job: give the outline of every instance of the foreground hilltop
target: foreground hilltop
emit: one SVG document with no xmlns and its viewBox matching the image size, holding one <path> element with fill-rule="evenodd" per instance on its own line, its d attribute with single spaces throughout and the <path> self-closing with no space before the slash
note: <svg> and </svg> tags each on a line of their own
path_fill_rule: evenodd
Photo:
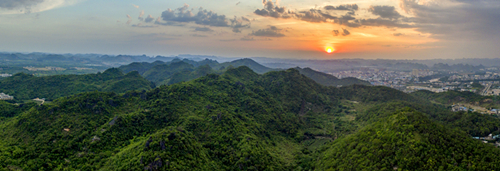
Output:
<svg viewBox="0 0 500 171">
<path fill-rule="evenodd" d="M 496 156 L 500 156 L 500 150 L 492 145 L 486 145 L 479 141 L 472 139 L 463 132 L 450 129 L 431 121 L 427 116 L 409 108 L 407 108 L 385 118 L 381 121 L 371 124 L 360 130 L 356 133 L 339 140 L 329 145 L 318 161 L 318 170 L 326 170 L 330 169 L 337 170 L 498 170 L 500 161 Z"/>
<path fill-rule="evenodd" d="M 357 85 L 339 88 L 322 86 L 294 69 L 257 74 L 247 67 L 229 68 L 221 75 L 211 74 L 194 80 L 156 88 L 148 91 L 132 91 L 122 94 L 98 92 L 90 92 L 57 99 L 53 103 L 35 107 L 20 113 L 0 123 L 0 168 L 34 170 L 198 170 L 318 170 L 328 169 L 339 170 L 347 168 L 336 163 L 348 162 L 336 158 L 338 147 L 354 148 L 353 144 L 374 142 L 378 145 L 399 143 L 402 133 L 418 132 L 422 139 L 419 146 L 427 149 L 407 154 L 424 155 L 426 151 L 453 151 L 433 158 L 438 164 L 428 166 L 435 171 L 446 162 L 452 164 L 448 155 L 467 156 L 472 152 L 475 157 L 456 163 L 458 169 L 500 169 L 498 160 L 486 156 L 499 153 L 497 149 L 473 140 L 467 132 L 482 130 L 492 131 L 497 128 L 483 127 L 487 121 L 500 126 L 498 119 L 482 115 L 454 115 L 454 120 L 449 120 L 444 116 L 453 115 L 440 107 L 413 96 L 389 88 Z M 375 157 L 377 151 L 365 150 L 361 156 L 352 150 L 343 157 L 355 159 L 359 166 L 370 168 L 382 168 L 376 164 L 387 160 L 391 165 L 385 163 L 384 168 L 396 166 L 403 168 L 422 167 L 419 163 L 414 164 L 390 158 L 394 153 L 384 153 L 388 157 L 375 158 L 363 155 L 370 154 Z M 408 129 L 391 131 L 386 129 L 398 129 L 399 125 L 387 127 L 376 126 L 386 122 L 393 123 L 403 119 L 391 120 L 391 115 L 403 109 L 400 105 L 413 107 L 414 112 L 428 112 L 417 115 L 415 119 L 399 124 L 425 128 Z M 467 140 L 454 142 L 453 146 L 438 144 L 433 145 L 434 139 L 443 134 L 460 137 Z M 366 129 L 375 133 L 380 132 L 384 139 L 365 136 Z M 460 124 L 455 125 L 455 120 L 469 121 L 475 128 Z M 470 147 L 479 150 L 456 150 L 455 147 Z M 423 120 L 423 127 L 412 121 Z M 443 124 L 451 129 L 443 133 Z M 411 144 L 402 144 L 397 147 L 411 147 Z M 492 151 L 483 154 L 481 148 Z M 428 132 L 439 132 L 434 136 Z M 470 162 L 474 167 L 466 167 Z"/>
</svg>

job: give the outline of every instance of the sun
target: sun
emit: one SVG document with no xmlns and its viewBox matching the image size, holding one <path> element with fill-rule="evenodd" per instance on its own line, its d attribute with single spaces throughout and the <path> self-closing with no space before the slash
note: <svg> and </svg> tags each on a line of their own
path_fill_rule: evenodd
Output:
<svg viewBox="0 0 500 171">
<path fill-rule="evenodd" d="M 325 51 L 328 53 L 330 53 L 334 52 L 334 48 L 329 46 L 325 48 Z"/>
</svg>

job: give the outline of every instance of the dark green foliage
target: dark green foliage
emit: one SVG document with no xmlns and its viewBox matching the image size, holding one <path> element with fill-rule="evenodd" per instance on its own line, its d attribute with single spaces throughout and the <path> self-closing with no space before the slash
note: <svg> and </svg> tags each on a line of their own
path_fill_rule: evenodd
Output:
<svg viewBox="0 0 500 171">
<path fill-rule="evenodd" d="M 194 70 L 194 66 L 185 62 L 181 61 L 179 62 L 175 62 L 167 64 L 157 65 L 153 66 L 153 67 L 145 72 L 142 76 L 148 80 L 154 82 L 159 85 L 166 84 L 171 76 L 179 72 L 190 72 Z"/>
<path fill-rule="evenodd" d="M 137 90 L 119 94 L 111 92 L 89 92 L 56 99 L 52 103 L 34 107 L 0 123 L 0 164 L 0 168 L 18 168 L 26 170 L 240 170 L 311 170 L 329 168 L 342 165 L 332 165 L 338 158 L 330 158 L 338 153 L 332 149 L 342 142 L 357 143 L 366 143 L 360 140 L 350 141 L 342 139 L 350 134 L 358 135 L 367 129 L 379 129 L 375 126 L 361 127 L 375 123 L 384 123 L 395 110 L 403 108 L 396 105 L 384 107 L 379 105 L 388 101 L 404 105 L 410 101 L 419 101 L 419 98 L 389 88 L 353 85 L 340 89 L 333 87 L 320 85 L 293 69 L 269 72 L 260 76 L 247 67 L 228 67 L 223 74 L 211 74 L 207 64 L 193 71 L 208 75 L 193 80 L 169 85 L 164 85 L 149 91 Z M 448 134 L 465 139 L 467 143 L 478 149 L 487 149 L 484 144 L 468 143 L 473 141 L 468 134 L 455 130 L 463 128 L 457 125 L 448 124 L 452 129 L 442 133 L 441 119 L 449 113 L 439 113 L 440 106 L 435 106 L 437 113 L 412 117 L 402 125 L 412 124 L 419 120 L 431 126 L 419 135 L 429 137 L 423 133 Z M 491 125 L 482 118 L 474 116 L 460 118 L 466 123 Z M 348 100 L 359 101 L 359 105 L 367 106 L 366 110 L 355 111 L 343 102 Z M 387 134 L 395 137 L 383 139 L 387 146 L 407 147 L 392 141 L 402 134 Z M 441 141 L 432 139 L 436 146 L 427 145 L 432 149 L 440 147 L 449 151 L 462 146 L 441 146 Z M 491 166 L 472 158 L 475 169 Z M 423 107 L 411 106 L 417 110 L 428 109 L 429 103 L 421 103 Z M 420 162 L 413 165 L 397 165 L 403 168 L 421 167 Z M 464 156 L 470 151 L 456 150 L 455 155 Z M 486 160 L 487 156 L 474 154 L 474 157 L 482 157 Z M 484 127 L 471 127 L 472 132 Z M 491 154 L 498 153 L 498 149 L 491 149 Z M 137 77 L 139 73 L 135 72 L 129 77 Z M 431 122 L 426 116 L 441 123 Z M 372 155 L 365 160 L 376 160 Z M 406 128 L 395 132 L 407 132 Z M 387 158 L 393 153 L 384 154 Z M 435 154 L 431 151 L 424 155 Z M 357 118 L 349 120 L 347 116 Z M 475 121 L 466 122 L 469 118 Z M 444 155 L 451 155 L 445 151 Z M 377 168 L 369 165 L 365 167 Z"/>
<path fill-rule="evenodd" d="M 49 101 L 57 98 L 80 93 L 82 92 L 97 91 L 106 91 L 120 93 L 132 90 L 148 90 L 155 86 L 154 85 L 140 76 L 137 72 L 131 72 L 125 75 L 119 70 L 119 69 L 111 68 L 102 73 L 82 75 L 61 75 L 40 77 L 36 77 L 28 74 L 20 73 L 2 80 L 0 82 L 0 92 L 3 92 L 12 96 L 19 101 L 27 100 L 37 98 L 44 98 Z"/>
<path fill-rule="evenodd" d="M 425 115 L 410 109 L 406 109 L 372 124 L 345 138 L 335 141 L 331 144 L 318 161 L 318 169 L 321 170 L 496 170 L 500 169 L 500 159 L 494 156 L 500 156 L 500 151 L 491 145 L 485 144 L 479 141 L 472 139 L 462 132 L 449 129 L 443 126 L 430 121 Z"/>
<path fill-rule="evenodd" d="M 150 81 L 154 82 L 158 85 L 169 85 L 185 81 L 189 81 L 209 74 L 222 74 L 228 69 L 232 67 L 246 66 L 253 70 L 253 71 L 261 74 L 266 72 L 273 71 L 273 69 L 268 68 L 250 59 L 244 59 L 236 60 L 231 62 L 219 63 L 216 61 L 208 59 L 201 61 L 196 62 L 196 61 L 185 59 L 181 60 L 179 59 L 175 59 L 170 62 L 166 62 L 166 63 L 158 61 L 153 63 L 133 63 L 129 65 L 123 66 L 119 68 L 125 72 L 136 71 Z"/>
<path fill-rule="evenodd" d="M 319 85 L 294 70 L 259 75 L 246 67 L 232 68 L 222 75 L 212 74 L 190 82 L 161 87 L 151 91 L 134 91 L 118 96 L 112 93 L 86 93 L 59 99 L 50 104 L 37 107 L 5 124 L 0 131 L 0 138 L 6 139 L 9 143 L 0 145 L 1 153 L 6 160 L 0 163 L 1 168 L 11 165 L 28 170 L 44 168 L 49 170 L 61 168 L 89 170 L 108 167 L 112 169 L 125 168 L 142 168 L 152 164 L 156 166 L 162 159 L 161 170 L 191 168 L 198 170 L 283 170 L 289 170 L 296 167 L 297 161 L 293 160 L 294 156 L 301 153 L 300 148 L 288 148 L 284 143 L 290 144 L 317 135 L 329 137 L 343 130 L 324 127 L 318 127 L 318 123 L 323 125 L 334 124 L 327 120 L 335 110 L 337 102 L 334 98 L 318 93 L 332 91 L 327 88 Z M 166 145 L 174 151 L 158 150 L 158 144 L 164 140 Z M 315 121 L 304 121 L 306 115 L 310 118 L 319 118 Z M 176 138 L 166 140 L 171 133 L 176 133 Z M 143 149 L 151 136 L 150 148 Z M 20 155 L 11 155 L 17 148 Z M 307 134 L 300 130 L 308 130 Z M 140 157 L 144 158 L 140 165 Z"/>
<path fill-rule="evenodd" d="M 435 101 L 436 102 L 443 104 L 449 104 L 463 102 L 472 102 L 479 101 L 484 99 L 486 98 L 482 96 L 471 92 L 469 92 L 449 91 L 441 93 L 434 93 L 430 91 L 424 90 L 420 90 L 422 91 L 417 91 L 412 93 L 411 95 L 427 99 L 431 99 Z"/>
<path fill-rule="evenodd" d="M 186 81 L 189 81 L 215 72 L 212 69 L 209 65 L 202 65 L 204 66 L 200 66 L 192 71 L 188 70 L 183 70 L 185 71 L 178 72 L 172 75 L 170 79 L 168 81 L 167 85 L 173 84 Z"/>
<path fill-rule="evenodd" d="M 137 142 L 130 145 L 126 149 L 112 157 L 110 159 L 103 167 L 104 170 L 185 170 L 219 170 L 219 169 L 214 161 L 210 159 L 208 150 L 201 145 L 197 140 L 197 138 L 187 131 L 171 127 L 159 131 L 153 134 L 148 138 L 142 139 Z"/>
<path fill-rule="evenodd" d="M 251 59 L 245 58 L 246 59 L 241 59 L 229 62 L 222 63 L 217 66 L 213 66 L 214 68 L 218 68 L 218 69 L 222 68 L 226 68 L 230 66 L 236 67 L 245 66 L 251 69 L 255 72 L 261 74 L 271 71 L 275 71 L 275 69 L 272 69 L 264 66 L 258 63 Z"/>
<path fill-rule="evenodd" d="M 349 100 L 353 100 L 366 103 L 381 103 L 398 100 L 399 101 L 405 101 L 421 103 L 425 103 L 425 100 L 415 97 L 394 89 L 388 87 L 378 86 L 374 86 L 354 85 L 340 88 L 342 96 Z"/>
<path fill-rule="evenodd" d="M 500 120 L 497 116 L 487 115 L 476 113 L 453 112 L 443 106 L 423 103 L 416 103 L 400 101 L 401 102 L 394 102 L 378 104 L 368 109 L 364 112 L 358 114 L 356 120 L 361 123 L 370 123 L 378 121 L 403 108 L 409 107 L 423 113 L 427 116 L 432 120 L 447 126 L 450 128 L 457 128 L 468 133 L 473 136 L 486 136 L 491 133 L 500 129 Z"/>
<path fill-rule="evenodd" d="M 136 71 L 140 74 L 142 75 L 143 74 L 147 71 L 154 66 L 159 65 L 165 64 L 163 63 L 165 62 L 157 61 L 152 63 L 144 62 L 135 62 L 128 65 L 124 65 L 118 68 L 121 70 L 125 73 L 130 73 L 128 72 Z"/>
<path fill-rule="evenodd" d="M 18 105 L 11 104 L 4 101 L 0 101 L 0 121 L 4 119 L 2 118 L 6 118 L 16 116 L 16 115 L 28 110 L 32 107 L 36 105 L 35 103 L 30 103 Z"/>
<path fill-rule="evenodd" d="M 411 93 L 411 95 L 424 99 L 427 99 L 439 104 L 447 105 L 451 105 L 459 103 L 472 104 L 478 105 L 487 108 L 487 109 L 492 108 L 496 108 L 500 107 L 500 101 L 497 100 L 497 97 L 491 96 L 482 96 L 478 94 L 472 92 L 468 92 L 450 91 L 439 93 L 434 93 L 426 90 L 422 90 Z"/>
<path fill-rule="evenodd" d="M 159 61 L 152 63 L 133 63 L 119 68 L 125 72 L 137 71 L 147 79 L 154 82 L 158 85 L 169 85 L 185 81 L 189 81 L 209 74 L 222 74 L 227 70 L 235 67 L 246 66 L 255 72 L 261 74 L 271 71 L 274 71 L 275 69 L 268 68 L 250 59 L 241 59 L 230 62 L 220 63 L 216 61 L 207 59 L 199 62 L 186 59 L 182 60 L 178 59 L 174 59 L 173 61 L 165 63 Z M 355 78 L 350 78 L 338 79 L 334 76 L 313 70 L 309 68 L 302 69 L 297 67 L 296 70 L 320 84 L 326 86 L 346 86 L 355 84 L 364 85 L 370 85 L 369 82 L 360 80 Z"/>
<path fill-rule="evenodd" d="M 369 82 L 350 77 L 348 78 L 339 79 L 332 75 L 313 70 L 309 68 L 305 68 L 303 69 L 298 67 L 294 69 L 296 69 L 302 74 L 310 78 L 318 83 L 322 85 L 329 86 L 347 86 L 356 84 L 361 85 L 371 85 Z"/>
</svg>

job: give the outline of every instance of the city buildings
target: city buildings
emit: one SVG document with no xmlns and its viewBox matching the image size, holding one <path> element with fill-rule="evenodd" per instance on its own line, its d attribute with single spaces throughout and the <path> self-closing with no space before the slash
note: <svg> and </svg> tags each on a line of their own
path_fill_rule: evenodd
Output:
<svg viewBox="0 0 500 171">
<path fill-rule="evenodd" d="M 484 71 L 481 73 L 473 73 L 450 71 L 442 71 L 438 72 L 425 69 L 413 69 L 409 71 L 392 71 L 387 69 L 373 68 L 362 68 L 357 70 L 352 70 L 338 71 L 330 74 L 340 78 L 352 77 L 367 81 L 376 86 L 385 86 L 400 90 L 409 93 L 420 90 L 426 90 L 438 93 L 453 90 L 458 91 L 477 92 L 484 96 L 495 95 L 500 95 L 500 69 Z M 478 87 L 475 83 L 479 83 L 482 87 Z"/>
</svg>

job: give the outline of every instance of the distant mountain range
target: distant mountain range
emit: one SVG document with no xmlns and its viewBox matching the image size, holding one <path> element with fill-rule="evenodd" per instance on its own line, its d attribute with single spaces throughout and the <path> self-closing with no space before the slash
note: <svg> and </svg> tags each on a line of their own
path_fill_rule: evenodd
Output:
<svg viewBox="0 0 500 171">
<path fill-rule="evenodd" d="M 126 55 L 120 55 L 114 56 L 106 55 L 86 54 L 88 55 L 80 54 L 56 54 L 34 53 L 25 54 L 23 53 L 0 53 L 0 59 L 1 65 L 10 66 L 39 66 L 43 67 L 48 66 L 53 66 L 64 67 L 62 66 L 72 67 L 79 66 L 77 67 L 87 66 L 87 67 L 91 66 L 114 67 L 135 62 L 143 62 L 166 61 L 170 61 L 177 58 L 175 57 L 167 57 L 161 56 L 151 57 L 143 55 L 142 56 Z"/>
<path fill-rule="evenodd" d="M 278 70 L 266 67 L 250 59 L 240 59 L 229 62 L 219 63 L 217 61 L 208 59 L 197 61 L 186 59 L 173 58 L 172 60 L 167 62 L 157 61 L 151 63 L 145 62 L 135 62 L 128 65 L 121 66 L 119 69 L 113 68 L 107 70 L 102 73 L 95 74 L 73 75 L 60 75 L 36 77 L 29 74 L 21 73 L 0 80 L 0 92 L 6 93 L 15 97 L 16 100 L 25 100 L 37 98 L 44 98 L 51 100 L 83 92 L 94 91 L 101 91 L 122 93 L 131 90 L 148 90 L 155 87 L 151 82 L 154 82 L 157 86 L 162 85 L 169 85 L 202 77 L 211 74 L 222 74 L 227 70 L 236 67 L 243 66 L 247 66 L 255 72 L 261 74 Z M 370 83 L 353 78 L 337 79 L 336 77 L 307 68 L 303 69 L 299 68 L 295 68 L 305 75 L 323 85 L 329 86 L 350 85 L 355 84 L 368 85 Z M 49 56 L 45 58 L 55 59 L 64 57 L 60 56 Z"/>
<path fill-rule="evenodd" d="M 244 59 L 240 59 L 229 62 L 219 63 L 214 60 L 207 59 L 200 61 L 195 61 L 187 59 L 179 60 L 181 59 L 175 59 L 169 62 L 164 62 L 158 61 L 151 63 L 144 62 L 140 63 L 136 62 L 119 68 L 125 73 L 133 71 L 137 71 L 144 77 L 149 80 L 154 82 L 158 85 L 167 85 L 174 84 L 179 82 L 192 80 L 208 74 L 215 73 L 220 74 L 232 67 L 247 66 L 255 72 L 261 74 L 271 71 L 276 71 L 280 69 L 271 69 L 260 64 L 251 59 L 246 58 Z M 349 78 L 339 79 L 331 75 L 307 68 L 301 69 L 303 68 L 295 68 L 302 74 L 325 86 L 344 86 L 356 84 L 365 85 L 370 85 L 369 82 L 360 80 L 356 78 Z"/>
<path fill-rule="evenodd" d="M 365 68 L 377 68 L 394 70 L 409 71 L 416 69 L 445 70 L 473 72 L 490 67 L 495 67 L 500 65 L 500 59 L 478 59 L 474 58 L 466 59 L 444 59 L 422 60 L 410 60 L 402 59 L 398 60 L 378 59 L 373 60 L 365 59 L 335 59 L 325 60 L 303 59 L 286 59 L 259 57 L 248 58 L 254 60 L 267 67 L 274 68 L 284 68 L 303 67 L 301 68 L 309 67 L 324 72 L 331 72 L 335 71 Z M 187 59 L 195 61 L 201 61 L 205 59 L 216 60 L 220 62 L 228 62 L 240 59 L 236 57 L 222 57 L 207 55 L 198 55 L 182 54 L 174 56 L 157 56 L 135 55 L 115 55 L 93 54 L 61 54 L 39 53 L 0 53 L 0 65 L 13 66 L 52 66 L 57 65 L 58 67 L 67 66 L 73 66 L 116 67 L 129 64 L 133 62 L 147 62 L 151 63 L 157 61 L 167 62 L 176 59 Z"/>
</svg>

